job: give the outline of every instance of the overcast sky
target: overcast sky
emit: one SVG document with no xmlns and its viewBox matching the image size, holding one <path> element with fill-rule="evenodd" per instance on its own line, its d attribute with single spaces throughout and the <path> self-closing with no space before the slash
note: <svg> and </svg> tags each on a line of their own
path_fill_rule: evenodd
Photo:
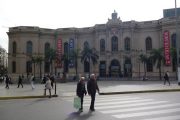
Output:
<svg viewBox="0 0 180 120">
<path fill-rule="evenodd" d="M 140 21 L 157 20 L 163 17 L 163 9 L 174 8 L 175 6 L 175 0 L 0 0 L 0 45 L 8 51 L 8 37 L 6 33 L 8 31 L 8 27 L 23 26 L 38 26 L 44 28 L 50 28 L 54 29 L 58 28 L 75 27 L 90 27 L 96 24 L 105 24 L 110 17 L 111 19 L 111 13 L 115 10 L 118 14 L 122 21 L 129 21 L 131 20 Z M 177 7 L 180 7 L 180 0 L 177 0 Z"/>
</svg>

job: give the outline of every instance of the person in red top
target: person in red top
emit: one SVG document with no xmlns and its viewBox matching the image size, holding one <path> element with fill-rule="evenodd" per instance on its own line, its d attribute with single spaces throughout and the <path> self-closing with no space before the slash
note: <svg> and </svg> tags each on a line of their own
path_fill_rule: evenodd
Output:
<svg viewBox="0 0 180 120">
<path fill-rule="evenodd" d="M 90 80 L 88 81 L 87 86 L 88 93 L 91 97 L 91 101 L 90 108 L 91 111 L 95 111 L 94 105 L 96 93 L 96 89 L 97 90 L 99 94 L 99 88 L 97 83 L 95 74 L 91 74 L 90 76 Z"/>
</svg>

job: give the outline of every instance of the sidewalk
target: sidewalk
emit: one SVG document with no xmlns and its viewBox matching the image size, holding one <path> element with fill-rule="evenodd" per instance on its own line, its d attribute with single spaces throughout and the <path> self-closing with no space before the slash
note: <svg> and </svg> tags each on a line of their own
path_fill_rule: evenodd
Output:
<svg viewBox="0 0 180 120">
<path fill-rule="evenodd" d="M 177 81 L 171 81 L 171 85 L 169 86 L 168 84 L 164 85 L 163 86 L 163 81 L 98 81 L 98 84 L 100 89 L 100 93 L 101 95 L 118 94 L 125 94 L 136 93 L 155 92 L 165 92 L 176 91 L 180 91 L 180 85 L 179 87 Z M 5 84 L 0 84 L 0 100 L 7 99 L 14 99 L 33 98 L 41 98 L 46 96 L 43 96 L 44 90 L 44 84 L 35 84 L 35 88 L 36 87 L 33 91 L 30 84 L 24 84 L 24 88 L 17 88 L 17 84 L 14 84 L 10 85 L 10 89 L 6 89 L 5 86 Z M 76 94 L 76 82 L 68 82 L 66 83 L 57 83 L 57 90 L 56 94 L 61 97 L 62 96 L 75 96 Z M 55 92 L 55 91 L 53 88 L 52 93 L 53 96 Z M 47 94 L 48 96 L 48 92 L 47 90 Z"/>
</svg>

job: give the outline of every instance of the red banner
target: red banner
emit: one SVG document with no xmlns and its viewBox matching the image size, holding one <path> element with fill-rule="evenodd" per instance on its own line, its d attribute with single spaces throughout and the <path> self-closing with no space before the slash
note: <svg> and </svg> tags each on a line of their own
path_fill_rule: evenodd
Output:
<svg viewBox="0 0 180 120">
<path fill-rule="evenodd" d="M 170 38 L 169 31 L 164 31 L 163 37 L 164 39 L 164 49 L 165 63 L 166 65 L 170 65 L 171 64 L 170 55 Z"/>
<path fill-rule="evenodd" d="M 60 37 L 57 42 L 57 55 L 56 66 L 57 68 L 61 68 L 62 66 L 61 60 L 62 56 L 62 39 Z"/>
</svg>

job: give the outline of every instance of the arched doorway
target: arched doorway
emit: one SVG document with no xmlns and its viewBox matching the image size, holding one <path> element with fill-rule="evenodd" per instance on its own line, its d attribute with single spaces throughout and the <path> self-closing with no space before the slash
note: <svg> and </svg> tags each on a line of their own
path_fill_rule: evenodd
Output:
<svg viewBox="0 0 180 120">
<path fill-rule="evenodd" d="M 121 67 L 118 60 L 114 59 L 115 60 L 112 60 L 110 65 L 109 68 L 109 76 L 112 77 L 119 77 L 121 73 Z"/>
<path fill-rule="evenodd" d="M 132 68 L 131 59 L 130 58 L 126 58 L 124 62 L 124 77 L 131 77 L 132 75 Z"/>
</svg>

